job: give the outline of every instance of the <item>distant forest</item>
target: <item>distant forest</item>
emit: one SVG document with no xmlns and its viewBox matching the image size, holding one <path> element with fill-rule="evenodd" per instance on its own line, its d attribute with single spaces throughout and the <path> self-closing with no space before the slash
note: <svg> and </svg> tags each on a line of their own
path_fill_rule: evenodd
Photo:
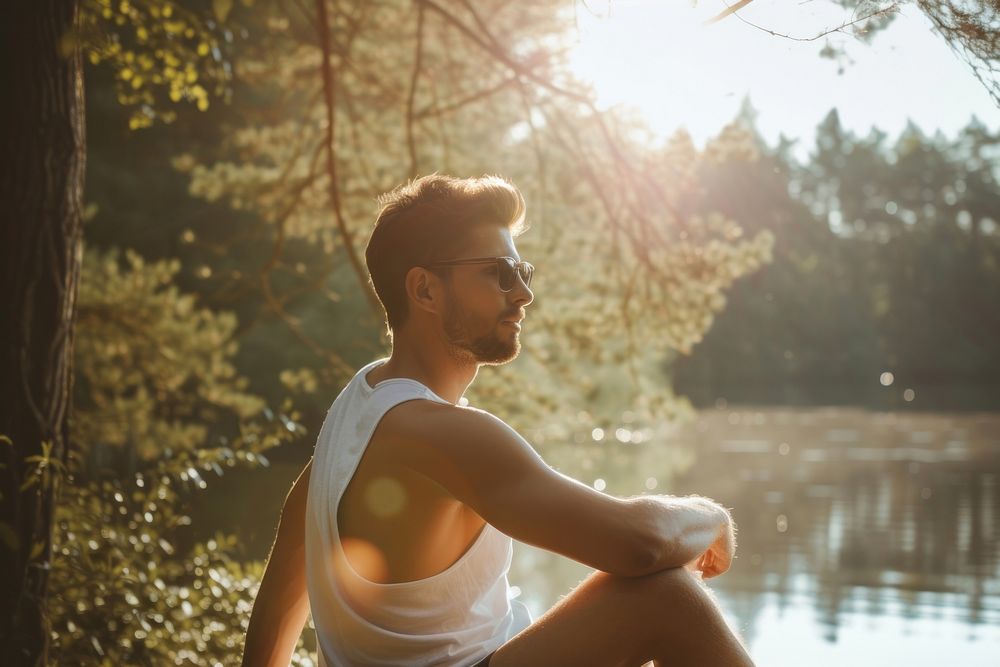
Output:
<svg viewBox="0 0 1000 667">
<path fill-rule="evenodd" d="M 886 407 L 995 409 L 1000 403 L 1000 193 L 998 182 L 1000 137 L 974 118 L 956 137 L 927 136 L 912 123 L 893 141 L 877 128 L 862 139 L 845 130 L 835 109 L 821 122 L 807 162 L 799 163 L 792 154 L 795 142 L 782 138 L 776 147 L 767 147 L 757 134 L 760 162 L 733 162 L 705 169 L 702 181 L 715 208 L 738 221 L 748 233 L 769 228 L 776 238 L 772 263 L 739 282 L 727 293 L 727 305 L 690 356 L 680 356 L 671 364 L 676 389 L 699 405 L 722 403 L 860 404 Z M 746 102 L 740 114 L 743 123 L 753 129 L 754 111 Z"/>
</svg>

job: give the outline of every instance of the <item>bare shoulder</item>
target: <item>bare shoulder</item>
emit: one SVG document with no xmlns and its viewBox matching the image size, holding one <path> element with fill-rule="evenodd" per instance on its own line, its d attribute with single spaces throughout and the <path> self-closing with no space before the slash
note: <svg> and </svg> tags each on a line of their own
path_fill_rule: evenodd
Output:
<svg viewBox="0 0 1000 667">
<path fill-rule="evenodd" d="M 389 450 L 395 452 L 402 449 L 425 456 L 434 454 L 461 459 L 472 457 L 481 461 L 500 455 L 511 455 L 512 450 L 535 453 L 529 443 L 501 419 L 484 410 L 441 403 L 428 400 L 411 400 L 396 406 L 384 415 L 378 429 L 378 436 L 390 444 Z"/>
<path fill-rule="evenodd" d="M 384 435 L 401 437 L 407 440 L 426 440 L 432 443 L 442 444 L 466 437 L 474 437 L 478 435 L 495 437 L 501 434 L 511 437 L 517 436 L 516 431 L 496 416 L 484 410 L 472 407 L 465 407 L 428 400 L 411 400 L 400 404 L 389 410 L 383 418 L 381 425 Z"/>
<path fill-rule="evenodd" d="M 501 419 L 484 410 L 423 400 L 403 402 L 385 414 L 378 428 L 378 436 L 386 446 L 383 451 L 394 458 L 394 462 L 429 477 L 449 490 L 455 497 L 475 506 L 477 497 L 490 492 L 499 482 L 528 479 L 536 475 L 546 475 L 552 472 L 527 441 Z"/>
</svg>

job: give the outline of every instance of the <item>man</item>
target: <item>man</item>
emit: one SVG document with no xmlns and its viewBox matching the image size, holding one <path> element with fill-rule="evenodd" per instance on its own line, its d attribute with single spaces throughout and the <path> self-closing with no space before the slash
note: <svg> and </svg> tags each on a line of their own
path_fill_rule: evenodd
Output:
<svg viewBox="0 0 1000 667">
<path fill-rule="evenodd" d="M 275 542 L 253 610 L 244 651 L 244 665 L 287 665 L 311 606 L 321 665 L 339 665 L 637 666 L 651 660 L 660 665 L 732 666 L 753 664 L 698 576 L 714 577 L 728 570 L 735 550 L 734 526 L 726 509 L 703 497 L 643 496 L 623 499 L 604 494 L 552 470 L 517 432 L 487 412 L 463 405 L 462 396 L 482 365 L 505 364 L 519 354 L 521 323 L 532 300 L 532 266 L 521 260 L 513 240 L 524 228 L 525 202 L 514 186 L 497 176 L 466 180 L 431 174 L 386 194 L 365 254 L 372 283 L 384 307 L 393 345 L 390 358 L 365 365 L 337 398 L 324 423 L 313 458 L 295 482 L 285 502 Z M 511 537 L 593 566 L 594 572 L 534 623 L 506 596 Z"/>
</svg>

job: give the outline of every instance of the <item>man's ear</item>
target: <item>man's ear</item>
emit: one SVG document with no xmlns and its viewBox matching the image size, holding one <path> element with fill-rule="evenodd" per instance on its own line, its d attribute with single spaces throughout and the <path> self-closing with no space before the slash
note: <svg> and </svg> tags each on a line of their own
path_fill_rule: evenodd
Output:
<svg viewBox="0 0 1000 667">
<path fill-rule="evenodd" d="M 442 283 L 439 277 L 422 267 L 413 267 L 406 273 L 405 288 L 408 299 L 413 307 L 422 309 L 427 312 L 439 314 L 442 306 Z"/>
</svg>

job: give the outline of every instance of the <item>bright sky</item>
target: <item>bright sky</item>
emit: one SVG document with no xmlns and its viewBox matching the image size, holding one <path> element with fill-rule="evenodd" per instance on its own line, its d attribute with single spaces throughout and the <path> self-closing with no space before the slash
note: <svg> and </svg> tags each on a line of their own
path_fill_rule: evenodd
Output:
<svg viewBox="0 0 1000 667">
<path fill-rule="evenodd" d="M 803 42 L 772 36 L 731 16 L 707 28 L 700 24 L 727 7 L 723 0 L 700 0 L 692 10 L 689 0 L 593 0 L 578 3 L 579 44 L 571 64 L 578 77 L 593 83 L 601 108 L 622 104 L 637 108 L 659 134 L 667 135 L 683 124 L 699 147 L 732 119 L 746 93 L 758 112 L 758 127 L 771 146 L 780 134 L 802 138 L 796 154 L 803 158 L 812 146 L 815 127 L 832 107 L 838 107 L 843 125 L 864 137 L 874 124 L 895 139 L 910 117 L 928 135 L 939 129 L 951 137 L 975 115 L 990 128 L 1000 128 L 1000 111 L 964 61 L 959 59 L 942 38 L 931 32 L 931 24 L 913 4 L 902 4 L 901 14 L 868 45 L 840 32 L 829 36 L 845 44 L 852 63 L 839 76 L 837 62 L 817 56 L 826 38 Z M 737 13 L 749 22 L 795 37 L 811 37 L 850 20 L 848 12 L 827 0 L 756 0 Z"/>
</svg>

